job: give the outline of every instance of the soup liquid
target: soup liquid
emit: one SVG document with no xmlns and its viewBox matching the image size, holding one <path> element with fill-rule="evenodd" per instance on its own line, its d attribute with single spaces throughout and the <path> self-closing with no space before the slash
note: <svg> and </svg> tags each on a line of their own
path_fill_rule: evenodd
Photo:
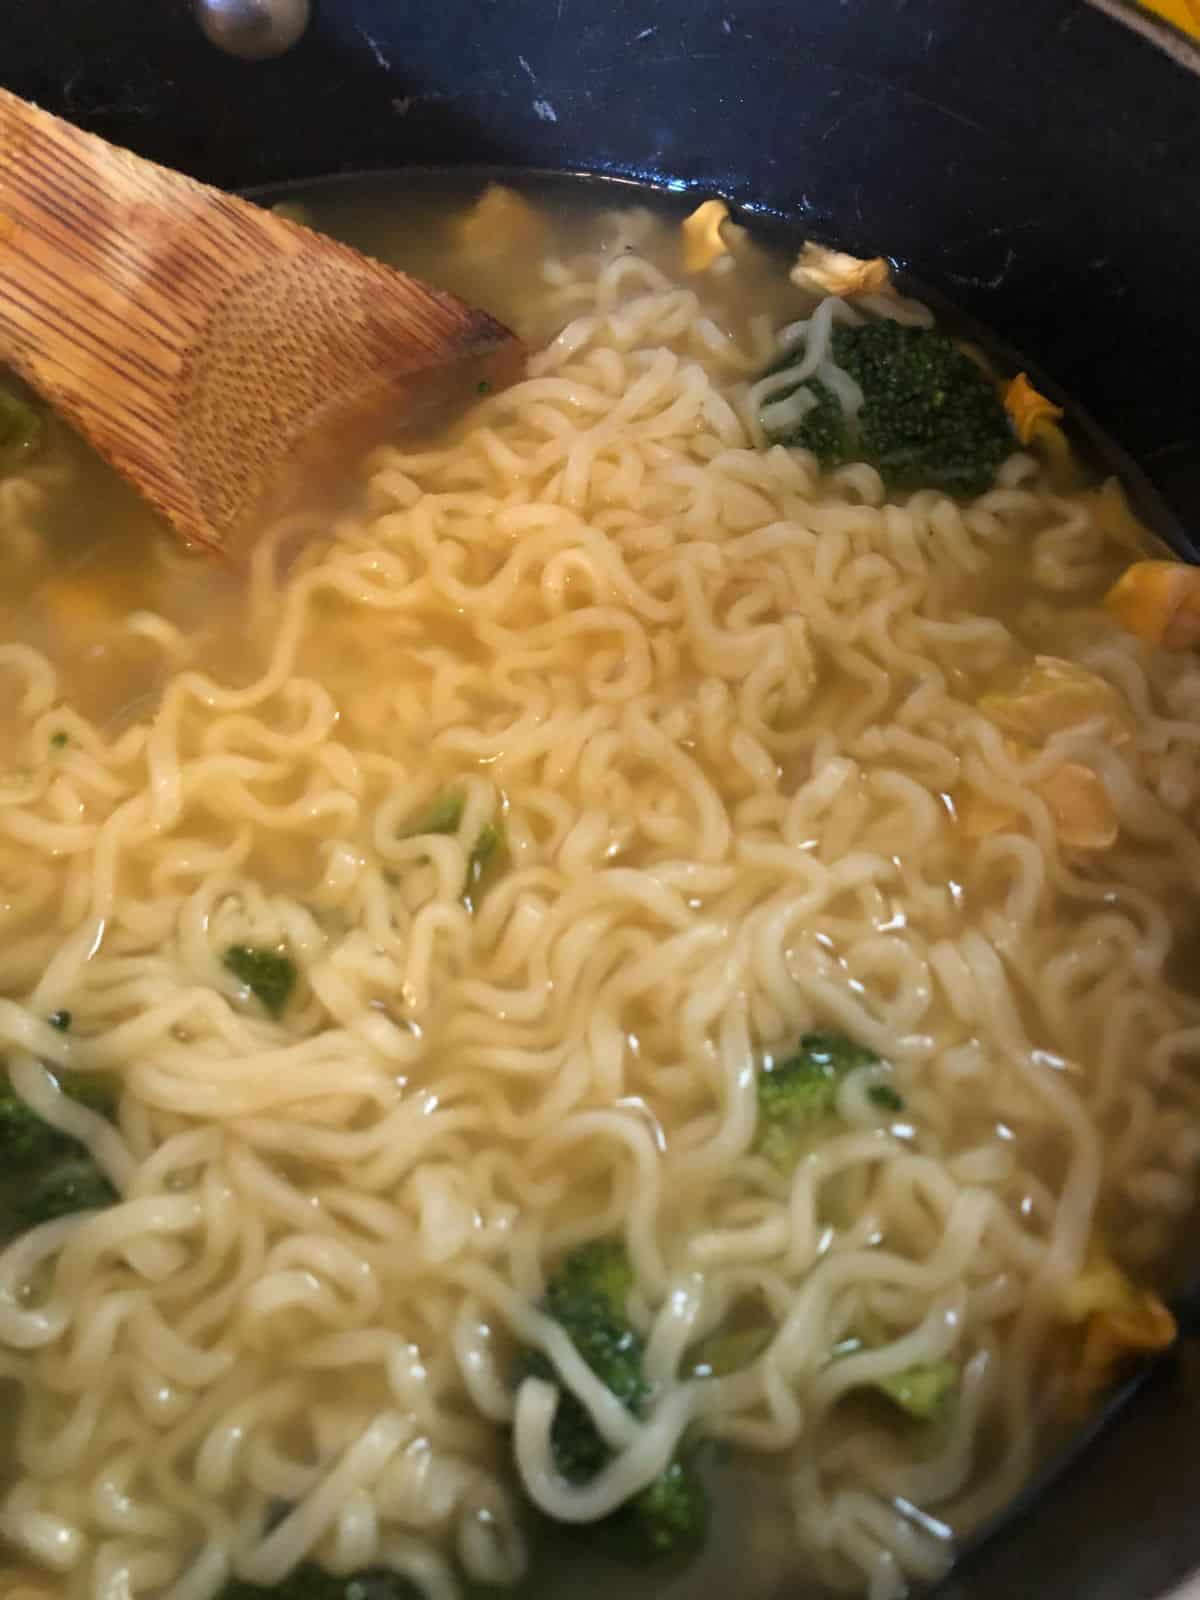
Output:
<svg viewBox="0 0 1200 1600">
<path fill-rule="evenodd" d="M 113 737 L 149 718 L 173 673 L 195 667 L 233 688 L 252 684 L 269 664 L 275 637 L 255 630 L 254 586 L 305 573 L 320 559 L 320 547 L 282 540 L 274 571 L 251 574 L 177 547 L 140 503 L 64 429 L 54 425 L 40 468 L 39 504 L 21 523 L 37 533 L 0 545 L 0 609 L 5 637 L 45 653 L 59 672 L 60 702 Z M 615 196 L 583 182 L 522 185 L 544 221 L 539 229 L 464 244 L 463 227 L 479 197 L 478 180 L 341 181 L 290 190 L 279 203 L 313 225 L 488 308 L 537 350 L 564 325 L 564 302 L 548 290 L 542 263 L 599 249 L 612 230 L 600 216 Z M 610 1594 L 616 1582 L 635 1596 L 823 1594 L 829 1573 L 796 1530 L 791 1476 L 804 1470 L 808 1440 L 780 1457 L 710 1446 L 702 1458 L 714 1509 L 712 1533 L 698 1562 L 680 1570 L 630 1572 L 595 1542 L 544 1524 L 533 1534 L 534 1562 L 520 1593 L 550 1597 Z M 1065 558 L 1032 513 L 1030 544 L 999 538 L 984 563 L 947 563 L 935 609 L 949 623 L 981 615 L 1030 654 L 1073 658 L 1103 643 L 1097 603 L 1131 554 L 1085 528 L 1077 537 L 1068 607 L 1029 579 L 1034 536 L 1048 565 Z M 828 823 L 845 831 L 846 847 L 892 852 L 899 877 L 879 904 L 879 937 L 904 928 L 912 899 L 936 900 L 948 941 L 964 923 L 1004 915 L 1014 890 L 1003 860 L 989 868 L 976 836 L 931 866 L 887 843 L 887 826 L 856 832 L 866 793 L 848 790 L 843 814 Z M 357 750 L 412 751 L 412 740 L 375 701 L 357 703 L 354 688 L 380 669 L 380 650 L 398 645 L 327 597 L 315 603 L 321 620 L 298 644 L 294 671 L 317 680 L 339 705 L 338 740 Z M 1038 1215 L 1067 1180 L 1070 1146 L 1017 1111 L 1006 1122 L 991 1095 L 957 1105 L 953 1127 L 943 1130 L 948 1162 L 1009 1142 L 1020 1148 L 1020 1169 L 1034 1174 L 1027 1192 L 1011 1196 L 1016 1214 Z M 705 281 L 706 302 L 726 333 L 744 345 L 800 314 L 780 253 L 762 246 L 740 254 L 736 270 Z M 1149 1207 L 1115 1180 L 1102 1193 L 1097 1212 L 1131 1270 L 1166 1284 L 1178 1210 Z M 846 1401 L 821 1446 L 848 1454 L 932 1449 L 938 1442 L 906 1427 L 875 1397 Z M 297 894 L 313 881 L 311 836 L 258 834 L 241 868 L 273 894 Z M 848 957 L 853 938 L 836 914 L 797 931 L 795 957 L 842 970 L 854 995 L 870 995 L 870 956 Z M 973 696 L 1013 691 L 1013 663 L 984 627 L 957 667 L 951 654 L 938 657 L 953 688 L 970 682 Z M 664 200 L 638 240 L 637 251 L 673 279 L 681 273 L 680 208 Z M 731 810 L 751 812 L 756 783 L 697 736 L 687 749 Z M 470 618 L 446 614 L 420 646 L 461 664 L 486 659 Z M 1158 856 L 1145 873 L 1146 892 L 1178 929 L 1188 925 L 1191 892 Z M 654 1065 L 666 1115 L 684 1126 L 703 1111 L 678 1063 Z M 576 1221 L 605 1206 L 606 1183 L 584 1153 L 562 1213 Z M 828 683 L 817 718 L 834 731 L 858 716 L 862 682 L 845 675 Z M 19 790 L 29 757 L 27 723 L 0 718 L 1 781 Z M 778 756 L 780 792 L 790 796 L 814 775 L 812 745 Z M 848 1178 L 828 1225 L 853 1228 L 870 1186 Z M 426 773 L 433 788 L 458 781 L 463 759 L 431 744 Z M 1035 1040 L 1045 1033 L 1031 975 L 1016 991 L 1017 1016 Z M 694 659 L 677 661 L 671 688 L 682 704 L 698 692 L 707 674 Z M 300 1190 L 319 1181 L 319 1168 L 281 1151 L 277 1167 Z M 1004 1441 L 986 1421 L 976 1442 L 976 1475 L 984 1476 Z M 312 1408 L 336 1407 L 345 1387 L 337 1375 L 312 1378 Z M 887 598 L 862 555 L 863 602 L 886 614 Z M 634 1004 L 627 1023 L 635 1054 L 639 1030 L 653 1040 L 658 1018 Z M 413 1078 L 435 1106 L 453 1062 Z M 1118 1119 L 1101 1125 L 1117 1174 L 1123 1168 Z M 636 870 L 655 858 L 644 839 L 621 858 Z M 696 1210 L 715 1225 L 721 1179 L 713 1178 L 713 1199 Z M 962 796 L 947 790 L 936 801 L 957 821 Z M 269 800 L 284 807 L 297 797 L 285 777 Z M 357 489 L 332 485 L 330 500 L 354 507 Z M 673 799 L 656 816 L 664 839 L 671 837 Z M 1037 1446 L 1045 1453 L 1066 1430 L 1046 1429 Z M 930 1226 L 914 1191 L 912 1227 Z M 1071 494 L 1085 494 L 1091 469 L 1081 467 Z M 1181 717 L 1190 710 L 1186 687 L 1176 695 Z M 506 1442 L 500 1432 L 491 1459 L 502 1461 Z M 887 1238 L 882 1222 L 863 1247 Z M 617 208 L 646 198 L 616 194 Z M 1144 1117 L 1157 1116 L 1148 1086 Z M 520 811 L 519 785 L 506 798 Z"/>
</svg>

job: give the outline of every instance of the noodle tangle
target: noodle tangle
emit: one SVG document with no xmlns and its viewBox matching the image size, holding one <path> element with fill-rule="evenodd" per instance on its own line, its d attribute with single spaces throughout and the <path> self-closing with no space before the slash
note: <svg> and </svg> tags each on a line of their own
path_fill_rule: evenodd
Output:
<svg viewBox="0 0 1200 1600">
<path fill-rule="evenodd" d="M 804 451 L 759 447 L 753 386 L 769 352 L 725 274 L 706 288 L 674 281 L 648 220 L 633 212 L 607 222 L 601 249 L 543 263 L 526 322 L 544 344 L 522 383 L 481 401 L 444 439 L 374 453 L 357 507 L 313 531 L 311 516 L 265 532 L 243 596 L 216 634 L 140 611 L 128 626 L 154 687 L 120 720 L 87 717 L 43 640 L 0 648 L 8 725 L 0 790 L 0 1038 L 14 1089 L 43 1119 L 87 1146 L 119 1200 L 18 1234 L 0 1253 L 0 1372 L 18 1404 L 0 1536 L 68 1600 L 212 1600 L 231 1576 L 270 1585 L 311 1559 L 338 1573 L 388 1566 L 438 1600 L 470 1581 L 515 1583 L 527 1566 L 519 1493 L 568 1524 L 597 1520 L 659 1472 L 688 1428 L 770 1465 L 788 1564 L 881 1599 L 946 1569 L 956 1536 L 1005 1502 L 1025 1476 L 1074 1356 L 1058 1307 L 1103 1222 L 1133 1271 L 1152 1267 L 1195 1202 L 1198 1002 L 1171 979 L 1171 951 L 1200 882 L 1200 665 L 1155 654 L 1104 624 L 1096 600 L 1114 560 L 1084 498 L 1052 491 L 1032 456 L 1013 455 L 992 491 L 965 505 L 926 491 L 895 504 L 863 464 L 822 476 Z M 616 1235 L 627 1245 L 655 1394 L 635 1420 L 539 1306 L 553 1265 L 580 1241 Z M 814 1027 L 841 1030 L 889 1064 L 904 1111 L 884 1116 L 865 1077 L 845 1082 L 828 1132 L 787 1176 L 755 1152 L 756 1070 Z M 1086 718 L 1030 752 L 1009 739 L 980 701 L 1047 653 L 1086 667 L 1129 714 L 1129 737 Z M 560 1388 L 511 1375 L 518 1345 L 544 1352 L 613 1452 L 604 1473 L 581 1489 L 556 1475 L 549 1439 Z M 896 1417 L 855 1405 L 870 1384 L 945 1359 L 962 1374 L 954 1414 L 916 1455 Z M 1118 819 L 1116 843 L 1091 855 L 1064 846 L 1046 781 L 1070 762 L 1099 776 Z M 694 1377 L 687 1351 L 748 1302 L 768 1321 L 770 1338 L 739 1371 Z M 225 961 L 232 946 L 287 951 L 298 981 L 273 1017 Z M 0 497 L 4 536 L 27 563 L 50 487 L 32 469 Z M 118 1083 L 115 1125 L 61 1092 L 63 1073 Z M 506 857 L 472 898 L 473 853 L 486 829 L 503 829 Z M 414 833 L 414 822 L 450 788 L 462 804 L 452 829 Z M 818 371 L 837 309 L 824 303 L 800 371 Z M 1004 811 L 998 827 L 968 838 L 967 812 L 986 801 Z M 881 1330 L 870 1347 L 832 1357 L 864 1325 Z"/>
</svg>

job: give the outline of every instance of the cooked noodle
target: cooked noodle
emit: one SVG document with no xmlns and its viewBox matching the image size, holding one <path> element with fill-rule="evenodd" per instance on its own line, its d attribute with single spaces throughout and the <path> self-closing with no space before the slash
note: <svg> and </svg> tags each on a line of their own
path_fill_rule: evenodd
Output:
<svg viewBox="0 0 1200 1600">
<path fill-rule="evenodd" d="M 468 1579 L 512 1584 L 526 1568 L 516 1488 L 569 1524 L 597 1519 L 657 1474 L 689 1425 L 770 1463 L 787 1491 L 786 1565 L 881 1598 L 945 1570 L 955 1536 L 1001 1505 L 1024 1479 L 1073 1357 L 1057 1306 L 1105 1221 L 1128 1268 L 1150 1268 L 1195 1202 L 1197 1001 L 1167 980 L 1172 949 L 1200 880 L 1200 666 L 1152 653 L 1103 622 L 1095 601 L 1115 564 L 1083 498 L 1053 492 L 1032 456 L 1012 457 L 993 491 L 966 505 L 927 491 L 890 504 L 875 471 L 859 464 L 822 478 L 802 451 L 757 448 L 748 385 L 764 363 L 763 328 L 624 247 L 654 235 L 628 213 L 604 252 L 545 263 L 526 321 L 552 338 L 513 390 L 484 399 L 444 442 L 372 457 L 361 508 L 326 527 L 281 523 L 258 546 L 242 610 L 217 634 L 142 609 L 127 620 L 154 697 L 115 722 L 77 712 L 36 637 L 0 650 L 10 768 L 0 791 L 0 1032 L 13 1086 L 43 1117 L 87 1144 L 121 1201 L 17 1236 L 0 1257 L 0 1371 L 22 1395 L 0 1534 L 74 1600 L 211 1600 L 231 1573 L 269 1585 L 312 1556 L 339 1572 L 389 1564 L 437 1600 Z M 905 1112 L 888 1120 L 852 1076 L 835 1125 L 789 1182 L 753 1153 L 756 1063 L 814 1026 L 839 1028 L 890 1062 Z M 549 1270 L 573 1244 L 616 1232 L 628 1243 L 656 1397 L 635 1421 L 538 1306 Z M 1101 717 L 1016 754 L 979 699 L 1041 651 L 1090 666 L 1131 712 L 1133 736 L 1115 744 Z M 903 1427 L 845 1405 L 866 1383 L 948 1355 L 963 1371 L 957 1410 L 929 1449 L 914 1453 Z M 546 1351 L 614 1453 L 588 1485 L 565 1484 L 548 1449 L 555 1388 L 509 1381 L 517 1343 Z M 1069 760 L 1100 774 L 1120 825 L 1115 846 L 1087 856 L 1063 847 L 1040 783 Z M 749 1297 L 770 1311 L 768 1347 L 732 1376 L 690 1380 L 684 1352 Z M 294 999 L 273 1021 L 222 963 L 230 945 L 286 947 L 302 975 Z M 0 489 L 7 560 L 39 549 L 46 468 Z M 474 840 L 502 818 L 512 859 L 471 909 L 462 900 Z M 119 1077 L 119 1127 L 58 1092 L 55 1070 Z M 449 783 L 465 798 L 455 833 L 409 837 L 412 822 Z M 972 800 L 1009 807 L 1007 823 L 973 843 L 959 815 Z M 888 1331 L 881 1343 L 831 1363 L 831 1350 L 867 1317 Z"/>
</svg>

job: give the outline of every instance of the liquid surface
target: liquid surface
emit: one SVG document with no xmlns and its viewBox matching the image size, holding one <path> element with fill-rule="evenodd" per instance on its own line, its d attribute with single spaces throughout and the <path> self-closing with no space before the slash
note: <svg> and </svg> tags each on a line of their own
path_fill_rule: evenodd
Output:
<svg viewBox="0 0 1200 1600">
<path fill-rule="evenodd" d="M 692 272 L 677 220 L 561 189 L 489 211 L 474 194 L 370 186 L 299 196 L 310 220 L 489 309 L 537 351 L 524 384 L 481 401 L 444 437 L 375 452 L 347 511 L 302 513 L 266 531 L 245 575 L 181 550 L 63 433 L 0 484 L 2 1013 L 9 1079 L 21 1099 L 84 1145 L 119 1200 L 27 1229 L 14 1184 L 0 1270 L 0 1371 L 22 1396 L 0 1533 L 30 1595 L 211 1599 L 233 1573 L 269 1588 L 308 1558 L 341 1573 L 386 1566 L 437 1600 L 480 1582 L 538 1592 L 899 1594 L 944 1572 L 958 1540 L 1017 1491 L 1048 1442 L 1088 1413 L 1135 1354 L 1195 1196 L 1197 1000 L 1179 948 L 1195 926 L 1200 668 L 1122 634 L 1100 606 L 1138 537 L 1076 460 L 1017 450 L 979 500 L 894 494 L 862 463 L 823 475 L 806 452 L 765 449 L 748 389 L 776 354 L 776 330 L 814 312 L 777 255 L 743 238 Z M 554 1477 L 534 1384 L 515 1385 L 522 1347 L 562 1360 L 542 1297 L 565 1252 L 614 1237 L 628 1250 L 650 1396 L 640 1423 L 610 1418 L 613 1483 L 638 1490 L 637 1447 L 671 1456 L 694 1439 L 714 1512 L 706 1547 L 690 1565 L 630 1573 L 587 1533 L 599 1494 Z M 783 1168 L 763 1153 L 759 1087 L 815 1031 L 865 1051 Z M 746 1358 L 715 1376 L 701 1358 L 707 1336 L 750 1332 Z M 108 1116 L 56 1092 L 78 1078 L 103 1081 Z M 937 1372 L 949 1399 L 923 1417 L 911 1386 Z M 263 985 L 263 956 L 285 962 L 292 987 Z M 597 1415 L 586 1374 L 560 1373 Z"/>
</svg>

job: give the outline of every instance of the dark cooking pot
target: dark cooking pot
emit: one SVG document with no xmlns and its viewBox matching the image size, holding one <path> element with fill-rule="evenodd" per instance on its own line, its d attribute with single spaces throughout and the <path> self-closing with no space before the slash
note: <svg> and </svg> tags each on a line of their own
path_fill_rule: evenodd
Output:
<svg viewBox="0 0 1200 1600">
<path fill-rule="evenodd" d="M 591 171 L 723 195 L 862 254 L 889 253 L 1037 360 L 1139 461 L 1179 523 L 1173 538 L 1200 527 L 1200 53 L 1113 20 L 1120 0 L 1038 0 L 448 0 L 324 0 L 301 42 L 277 60 L 236 61 L 206 43 L 185 0 L 37 0 L 7 7 L 0 29 L 0 83 L 140 152 L 226 186 L 413 164 L 495 164 Z M 1200 1365 L 1185 1304 L 1182 1347 L 1129 1390 L 1092 1444 L 974 1550 L 939 1592 L 944 1600 L 1015 1600 L 1019 1595 L 1151 1600 L 1200 1565 L 1200 1519 L 1188 1463 L 1200 1428 Z"/>
</svg>

